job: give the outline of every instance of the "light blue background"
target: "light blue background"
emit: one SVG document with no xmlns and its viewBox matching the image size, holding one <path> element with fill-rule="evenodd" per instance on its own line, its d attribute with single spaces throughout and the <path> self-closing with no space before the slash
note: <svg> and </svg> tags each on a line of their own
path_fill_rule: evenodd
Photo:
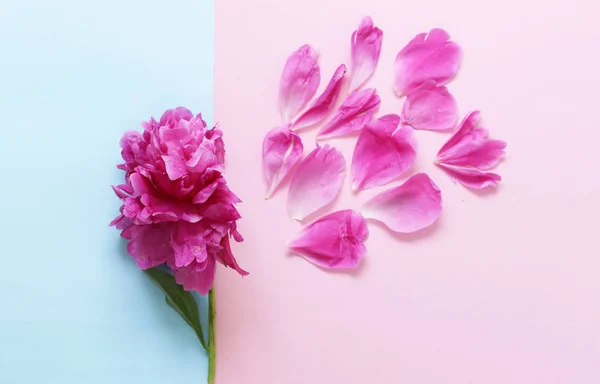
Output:
<svg viewBox="0 0 600 384">
<path fill-rule="evenodd" d="M 202 383 L 206 381 L 207 357 L 190 328 L 165 304 L 164 297 L 124 252 L 125 244 L 108 224 L 118 211 L 119 202 L 108 185 L 122 182 L 123 174 L 114 167 L 120 160 L 119 138 L 125 130 L 138 129 L 140 122 L 178 104 L 203 113 L 209 125 L 212 121 L 214 1 L 210 0 L 132 1 L 1 0 L 0 5 L 0 158 L 2 218 L 0 232 L 2 264 L 0 283 L 0 383 L 147 383 Z"/>
</svg>

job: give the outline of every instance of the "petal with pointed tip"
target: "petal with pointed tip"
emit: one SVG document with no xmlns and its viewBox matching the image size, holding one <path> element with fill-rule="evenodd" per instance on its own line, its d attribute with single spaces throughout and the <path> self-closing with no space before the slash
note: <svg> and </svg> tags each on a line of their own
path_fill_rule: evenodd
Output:
<svg viewBox="0 0 600 384">
<path fill-rule="evenodd" d="M 351 40 L 351 79 L 350 90 L 353 91 L 361 87 L 373 74 L 376 68 L 380 54 L 383 36 L 382 30 L 374 26 L 371 18 L 368 16 L 361 21 L 357 30 L 353 32 Z"/>
<path fill-rule="evenodd" d="M 275 127 L 264 138 L 262 151 L 263 157 L 263 167 L 268 186 L 267 198 L 269 198 L 276 188 L 289 173 L 300 159 L 303 152 L 303 145 L 300 136 L 296 133 L 289 130 L 289 123 Z"/>
<path fill-rule="evenodd" d="M 346 72 L 346 67 L 343 63 L 336 70 L 332 78 L 323 92 L 309 107 L 306 111 L 299 116 L 293 123 L 292 128 L 299 129 L 313 125 L 321 121 L 330 111 L 338 98 L 341 88 L 343 79 Z"/>
<path fill-rule="evenodd" d="M 374 88 L 370 88 L 362 90 L 356 91 L 350 94 L 338 109 L 330 121 L 320 129 L 317 139 L 322 139 L 340 136 L 355 132 L 360 131 L 366 123 L 370 121 L 380 104 L 380 99 Z"/>
<path fill-rule="evenodd" d="M 310 100 L 315 94 L 320 82 L 320 69 L 317 61 L 318 53 L 314 48 L 307 44 L 302 46 L 293 52 L 287 60 L 281 77 L 279 89 L 279 108 L 282 119 L 286 122 L 290 122 Z"/>
<path fill-rule="evenodd" d="M 318 147 L 314 150 L 301 162 L 291 182 L 289 190 L 287 203 L 288 213 L 292 219 L 301 220 L 312 213 L 322 208 L 333 201 L 340 191 L 342 186 L 345 175 L 345 161 L 342 154 L 336 148 L 326 145 L 323 147 Z"/>
</svg>

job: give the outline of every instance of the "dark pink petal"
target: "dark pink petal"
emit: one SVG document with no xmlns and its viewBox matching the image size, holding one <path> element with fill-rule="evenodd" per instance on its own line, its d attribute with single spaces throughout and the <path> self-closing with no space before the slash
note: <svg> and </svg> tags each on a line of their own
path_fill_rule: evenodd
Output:
<svg viewBox="0 0 600 384">
<path fill-rule="evenodd" d="M 437 155 L 436 162 L 454 166 L 470 167 L 485 170 L 493 168 L 500 160 L 504 154 L 506 143 L 502 141 L 489 139 L 487 130 L 481 127 L 481 119 L 479 111 L 475 111 L 467 115 L 455 133 L 440 150 Z"/>
<path fill-rule="evenodd" d="M 197 263 L 203 263 L 208 257 L 206 242 L 203 236 L 203 226 L 182 222 L 177 222 L 173 227 L 171 238 L 174 254 L 174 264 L 176 268 L 186 267 L 194 261 Z"/>
<path fill-rule="evenodd" d="M 422 33 L 414 37 L 398 54 L 395 61 L 395 73 L 394 90 L 399 97 L 405 96 L 426 82 L 432 81 L 439 86 L 446 84 L 457 74 L 460 63 L 461 49 L 456 43 L 449 41 L 450 37 L 448 33 L 441 29 L 432 29 L 428 34 Z"/>
<path fill-rule="evenodd" d="M 374 26 L 371 18 L 367 16 L 361 21 L 357 30 L 353 32 L 351 40 L 351 79 L 350 90 L 353 91 L 361 87 L 372 75 L 376 68 L 381 49 L 383 34 L 382 30 Z"/>
<path fill-rule="evenodd" d="M 287 59 L 282 75 L 279 88 L 279 107 L 282 119 L 286 122 L 291 121 L 298 113 L 312 98 L 316 92 L 320 82 L 320 69 L 317 62 L 317 51 L 309 45 L 303 45 L 297 50 Z"/>
<path fill-rule="evenodd" d="M 301 255 L 309 261 L 324 268 L 355 268 L 366 253 L 364 242 L 368 237 L 368 229 L 364 217 L 352 210 L 342 210 L 323 217 L 304 228 L 298 237 L 289 244 L 290 250 Z"/>
<path fill-rule="evenodd" d="M 287 206 L 288 206 L 288 213 L 292 219 L 301 220 L 312 213 L 332 202 L 341 189 L 345 175 L 345 161 L 342 154 L 336 148 L 326 145 L 323 147 L 318 147 L 309 154 L 302 162 L 299 166 L 291 182 L 289 190 Z"/>
<path fill-rule="evenodd" d="M 467 168 L 448 165 L 441 163 L 436 164 L 446 171 L 452 179 L 470 188 L 479 189 L 490 187 L 496 187 L 501 180 L 501 176 L 491 172 L 486 172 L 473 168 Z"/>
<path fill-rule="evenodd" d="M 380 99 L 374 88 L 367 89 L 356 91 L 350 94 L 335 113 L 331 120 L 324 126 L 320 130 L 317 138 L 320 139 L 335 137 L 344 135 L 361 130 L 365 124 L 371 120 L 380 103 Z"/>
<path fill-rule="evenodd" d="M 245 276 L 249 274 L 249 273 L 241 268 L 237 262 L 231 250 L 229 236 L 224 236 L 221 242 L 222 251 L 217 254 L 218 260 L 220 262 L 224 265 L 228 267 L 232 268 L 238 272 L 241 276 Z"/>
<path fill-rule="evenodd" d="M 214 279 L 216 266 L 215 259 L 212 257 L 207 257 L 204 268 L 200 270 L 191 268 L 182 268 L 174 269 L 174 275 L 177 283 L 182 285 L 186 291 L 198 291 L 201 295 L 206 295 L 212 287 Z"/>
<path fill-rule="evenodd" d="M 422 172 L 411 177 L 403 184 L 377 195 L 366 203 L 363 208 L 363 213 L 366 218 L 379 221 L 386 225 L 390 230 L 400 233 L 411 233 L 429 226 L 437 220 L 441 212 L 441 191 L 429 177 Z"/>
<path fill-rule="evenodd" d="M 343 64 L 338 67 L 323 93 L 310 105 L 308 109 L 297 118 L 293 123 L 292 128 L 298 129 L 316 124 L 322 120 L 329 112 L 335 103 L 340 92 L 344 75 L 346 72 L 346 66 Z"/>
<path fill-rule="evenodd" d="M 127 228 L 123 231 L 122 236 L 130 240 L 127 249 L 128 253 L 134 258 L 138 267 L 142 269 L 152 268 L 161 264 L 173 257 L 173 249 L 171 243 L 171 234 L 172 224 L 166 223 L 161 224 L 141 225 L 133 225 Z"/>
<path fill-rule="evenodd" d="M 398 128 L 400 117 L 392 114 L 383 116 L 365 125 L 357 141 L 352 160 L 351 171 L 354 191 L 384 185 L 400 176 L 411 167 L 416 157 L 416 143 L 413 136 L 413 130 L 409 127 Z"/>
<path fill-rule="evenodd" d="M 418 89 L 408 94 L 403 106 L 401 117 L 403 125 L 408 125 L 419 130 L 444 130 L 453 129 L 456 125 L 458 121 L 458 107 L 454 98 L 448 91 L 446 87 L 436 87 L 433 83 L 429 82 Z"/>
<path fill-rule="evenodd" d="M 270 197 L 277 187 L 290 172 L 302 156 L 303 150 L 303 145 L 300 137 L 297 133 L 290 131 L 288 123 L 274 128 L 264 137 L 262 153 L 263 155 L 263 167 L 268 186 L 266 198 Z"/>
</svg>

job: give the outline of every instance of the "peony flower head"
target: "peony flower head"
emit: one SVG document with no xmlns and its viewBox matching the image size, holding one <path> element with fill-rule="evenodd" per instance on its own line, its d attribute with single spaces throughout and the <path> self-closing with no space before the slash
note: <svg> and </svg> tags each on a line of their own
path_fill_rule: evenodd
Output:
<svg viewBox="0 0 600 384">
<path fill-rule="evenodd" d="M 166 111 L 158 122 L 153 118 L 142 124 L 143 132 L 127 131 L 121 140 L 123 163 L 117 167 L 126 171 L 125 183 L 112 188 L 123 203 L 119 215 L 110 223 L 123 231 L 122 236 L 129 240 L 128 251 L 142 270 L 166 263 L 173 270 L 176 280 L 187 290 L 197 290 L 205 295 L 212 286 L 216 261 L 233 268 L 243 275 L 248 274 L 236 264 L 229 245 L 229 237 L 233 236 L 236 241 L 243 240 L 236 228 L 236 220 L 241 217 L 234 205 L 241 201 L 229 188 L 223 176 L 225 151 L 221 131 L 215 128 L 209 129 L 200 114 L 194 116 L 187 108 L 180 107 Z"/>
</svg>

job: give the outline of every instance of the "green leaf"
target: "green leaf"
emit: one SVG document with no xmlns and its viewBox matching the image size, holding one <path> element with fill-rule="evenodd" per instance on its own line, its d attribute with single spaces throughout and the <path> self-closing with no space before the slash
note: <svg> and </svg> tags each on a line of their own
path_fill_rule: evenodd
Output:
<svg viewBox="0 0 600 384">
<path fill-rule="evenodd" d="M 167 304 L 177 312 L 195 332 L 203 347 L 208 351 L 208 347 L 204 337 L 200 320 L 197 303 L 190 292 L 184 290 L 183 286 L 176 283 L 175 279 L 172 275 L 157 268 L 151 268 L 144 271 L 165 294 Z"/>
</svg>

